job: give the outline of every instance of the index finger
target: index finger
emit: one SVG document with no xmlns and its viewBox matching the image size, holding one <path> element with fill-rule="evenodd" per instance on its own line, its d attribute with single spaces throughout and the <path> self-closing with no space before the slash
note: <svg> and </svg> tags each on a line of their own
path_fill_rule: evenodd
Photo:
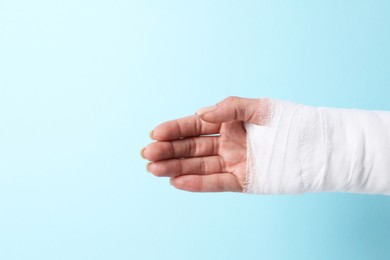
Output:
<svg viewBox="0 0 390 260">
<path fill-rule="evenodd" d="M 202 120 L 196 115 L 192 115 L 184 118 L 173 120 L 163 123 L 159 125 L 151 132 L 150 137 L 158 141 L 165 141 L 174 140 L 182 138 L 203 135 L 215 134 L 219 134 L 221 124 L 214 124 L 206 122 Z"/>
</svg>

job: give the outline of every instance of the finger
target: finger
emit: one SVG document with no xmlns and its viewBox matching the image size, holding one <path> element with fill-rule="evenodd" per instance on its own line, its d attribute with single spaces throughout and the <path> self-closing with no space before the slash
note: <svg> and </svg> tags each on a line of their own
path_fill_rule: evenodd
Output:
<svg viewBox="0 0 390 260">
<path fill-rule="evenodd" d="M 155 140 L 162 141 L 175 140 L 180 138 L 196 136 L 202 135 L 215 134 L 219 133 L 220 124 L 214 124 L 202 121 L 198 116 L 195 115 L 173 120 L 163 123 L 159 125 L 150 133 L 150 137 Z"/>
<path fill-rule="evenodd" d="M 157 161 L 169 159 L 173 159 L 206 156 L 210 156 L 218 154 L 218 146 L 219 137 L 213 136 L 202 136 L 200 137 L 194 137 L 171 141 L 169 142 L 155 142 L 150 144 L 144 149 L 142 153 L 145 159 L 152 161 Z"/>
<path fill-rule="evenodd" d="M 178 189 L 183 190 L 194 192 L 222 192 L 226 191 L 237 192 L 242 192 L 242 187 L 238 180 L 236 176 L 230 173 L 216 173 L 218 174 L 204 175 L 183 175 L 176 177 L 171 178 L 171 183 L 174 187 Z"/>
<path fill-rule="evenodd" d="M 148 171 L 152 173 L 157 176 L 172 177 L 182 175 L 186 175 L 190 174 L 195 175 L 204 175 L 216 173 L 225 172 L 225 166 L 223 161 L 220 156 L 209 156 L 207 157 L 202 157 L 183 159 L 178 159 L 166 160 L 155 162 L 148 164 Z"/>
<path fill-rule="evenodd" d="M 206 107 L 198 110 L 196 114 L 203 120 L 212 123 L 217 123 L 217 124 L 236 120 L 237 121 L 244 121 L 249 122 L 255 124 L 262 124 L 266 122 L 269 116 L 270 104 L 271 100 L 266 98 L 260 99 L 254 99 L 235 97 L 228 97 L 214 106 Z"/>
</svg>

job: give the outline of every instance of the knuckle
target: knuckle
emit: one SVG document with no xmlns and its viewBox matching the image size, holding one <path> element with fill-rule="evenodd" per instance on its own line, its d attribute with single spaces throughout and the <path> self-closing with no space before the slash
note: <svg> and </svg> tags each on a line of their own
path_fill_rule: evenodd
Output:
<svg viewBox="0 0 390 260">
<path fill-rule="evenodd" d="M 218 190 L 223 191 L 224 191 L 224 182 L 223 177 L 222 179 L 219 175 L 217 179 L 217 184 Z"/>
<path fill-rule="evenodd" d="M 203 158 L 201 158 L 200 167 L 200 171 L 202 175 L 205 175 L 207 172 L 205 159 Z"/>
<path fill-rule="evenodd" d="M 189 155 L 192 157 L 197 157 L 198 155 L 198 149 L 196 141 L 196 139 L 192 137 L 188 139 L 189 145 Z"/>
<path fill-rule="evenodd" d="M 196 135 L 200 135 L 202 132 L 202 121 L 198 118 L 200 117 L 196 117 L 196 119 L 194 121 L 194 127 L 196 134 Z"/>
<path fill-rule="evenodd" d="M 240 101 L 240 97 L 236 96 L 230 96 L 226 98 L 225 101 L 231 103 L 238 103 Z"/>
</svg>

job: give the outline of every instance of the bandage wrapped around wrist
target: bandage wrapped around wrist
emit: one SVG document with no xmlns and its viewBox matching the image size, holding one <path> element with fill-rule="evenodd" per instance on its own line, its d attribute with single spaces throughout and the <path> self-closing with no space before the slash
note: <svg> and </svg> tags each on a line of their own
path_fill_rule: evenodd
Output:
<svg viewBox="0 0 390 260">
<path fill-rule="evenodd" d="M 264 98 L 260 100 L 260 113 L 267 112 L 259 124 L 246 123 L 245 127 L 247 132 L 247 178 L 244 188 L 244 192 L 258 194 L 296 194 L 308 192 L 346 192 L 390 195 L 390 112 L 369 110 L 320 107 L 313 107 L 282 100 Z"/>
</svg>

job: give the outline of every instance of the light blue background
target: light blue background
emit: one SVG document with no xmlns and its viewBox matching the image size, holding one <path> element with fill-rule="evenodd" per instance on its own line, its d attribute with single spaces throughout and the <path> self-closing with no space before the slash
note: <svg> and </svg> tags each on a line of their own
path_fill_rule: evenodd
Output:
<svg viewBox="0 0 390 260">
<path fill-rule="evenodd" d="M 169 185 L 167 179 L 157 178 L 147 173 L 138 151 L 149 142 L 148 132 L 160 122 L 194 113 L 198 108 L 215 103 L 229 95 L 286 99 L 308 105 L 390 110 L 390 1 L 171 1 L 13 1 L 0 0 L 0 259 L 252 259 L 390 259 L 390 197 L 343 194 L 309 194 L 301 196 L 253 196 L 241 194 L 194 194 L 176 190 Z"/>
</svg>

